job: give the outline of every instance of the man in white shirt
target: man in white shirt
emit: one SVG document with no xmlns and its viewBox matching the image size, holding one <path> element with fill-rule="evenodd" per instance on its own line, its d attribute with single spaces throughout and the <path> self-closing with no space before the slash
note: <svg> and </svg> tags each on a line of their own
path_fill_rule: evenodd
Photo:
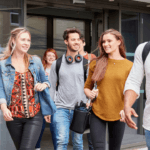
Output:
<svg viewBox="0 0 150 150">
<path fill-rule="evenodd" d="M 124 121 L 126 122 L 128 126 L 134 129 L 137 129 L 137 127 L 134 121 L 132 120 L 131 115 L 134 115 L 135 117 L 139 117 L 138 116 L 133 108 L 131 108 L 135 101 L 140 95 L 140 86 L 141 86 L 144 75 L 145 73 L 146 79 L 146 96 L 147 100 L 146 100 L 144 112 L 143 119 L 143 127 L 145 130 L 146 143 L 147 143 L 148 150 L 150 150 L 150 53 L 148 54 L 146 59 L 144 63 L 142 59 L 142 54 L 144 47 L 147 43 L 147 42 L 140 44 L 137 48 L 135 52 L 134 63 L 130 73 L 128 77 L 125 85 L 124 94 L 125 94 L 124 97 L 125 106 L 124 104 L 125 117 Z"/>
</svg>

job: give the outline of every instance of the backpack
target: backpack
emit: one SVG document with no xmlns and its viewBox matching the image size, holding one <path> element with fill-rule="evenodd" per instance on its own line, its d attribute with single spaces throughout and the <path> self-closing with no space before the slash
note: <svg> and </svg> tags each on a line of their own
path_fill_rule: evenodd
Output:
<svg viewBox="0 0 150 150">
<path fill-rule="evenodd" d="M 57 78 L 57 82 L 56 91 L 58 91 L 59 81 L 59 72 L 62 60 L 62 55 L 60 58 L 56 60 L 56 70 Z M 86 80 L 87 68 L 88 60 L 83 57 L 83 63 L 84 77 L 84 83 Z"/>
<path fill-rule="evenodd" d="M 146 59 L 150 51 L 150 40 L 144 47 L 143 49 L 142 56 L 143 66 L 144 64 Z M 144 85 L 144 98 L 145 100 L 146 98 L 146 91 L 145 90 L 146 90 Z"/>
</svg>

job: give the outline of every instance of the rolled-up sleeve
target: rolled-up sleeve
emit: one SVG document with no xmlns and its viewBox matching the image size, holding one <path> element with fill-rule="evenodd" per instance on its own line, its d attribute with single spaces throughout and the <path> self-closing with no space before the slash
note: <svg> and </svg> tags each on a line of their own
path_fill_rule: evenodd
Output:
<svg viewBox="0 0 150 150">
<path fill-rule="evenodd" d="M 40 58 L 39 58 L 35 56 L 35 60 L 36 62 L 34 63 L 38 63 L 35 65 L 39 65 L 40 70 L 39 68 L 39 74 L 41 82 L 42 83 L 46 83 L 50 89 L 51 84 L 50 86 L 50 83 L 48 79 L 48 76 L 45 75 L 45 73 L 43 65 Z"/>
<path fill-rule="evenodd" d="M 137 48 L 135 52 L 134 61 L 133 66 L 130 72 L 125 84 L 124 90 L 123 94 L 124 93 L 126 92 L 124 91 L 131 90 L 135 91 L 138 96 L 137 99 L 140 95 L 140 88 L 144 75 L 144 67 L 142 59 L 142 55 L 143 49 L 146 44 L 146 42 L 141 44 L 137 47 Z"/>
</svg>

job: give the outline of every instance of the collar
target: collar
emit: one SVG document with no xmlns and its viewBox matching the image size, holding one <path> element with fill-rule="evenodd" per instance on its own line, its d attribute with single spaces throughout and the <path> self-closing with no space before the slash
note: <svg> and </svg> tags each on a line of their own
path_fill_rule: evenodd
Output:
<svg viewBox="0 0 150 150">
<path fill-rule="evenodd" d="M 8 65 L 12 65 L 11 56 L 9 56 L 6 61 L 6 67 Z M 31 56 L 29 59 L 29 64 L 34 63 L 33 58 Z"/>
<path fill-rule="evenodd" d="M 11 65 L 12 61 L 11 63 L 11 56 L 9 56 L 6 61 L 6 66 L 9 65 Z"/>
</svg>

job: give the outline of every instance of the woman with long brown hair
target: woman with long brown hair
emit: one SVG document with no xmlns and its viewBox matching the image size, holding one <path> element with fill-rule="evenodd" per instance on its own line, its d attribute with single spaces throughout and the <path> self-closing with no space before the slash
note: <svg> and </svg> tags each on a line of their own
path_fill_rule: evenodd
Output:
<svg viewBox="0 0 150 150">
<path fill-rule="evenodd" d="M 47 122 L 51 122 L 51 115 L 55 113 L 56 107 L 53 101 L 50 96 L 48 87 L 50 87 L 49 82 L 45 75 L 44 69 L 42 64 L 40 58 L 36 56 L 32 56 L 27 53 L 30 47 L 31 43 L 31 35 L 29 31 L 25 28 L 16 28 L 11 31 L 11 34 L 3 56 L 0 62 L 0 106 L 3 113 L 3 116 L 10 134 L 17 150 L 33 150 L 39 137 L 42 126 L 43 119 L 42 118 L 42 114 Z"/>
<path fill-rule="evenodd" d="M 124 133 L 125 125 L 124 123 L 119 121 L 121 117 L 120 118 L 119 112 L 123 109 L 124 105 L 123 99 L 124 101 L 123 91 L 125 83 L 132 66 L 132 62 L 126 59 L 126 53 L 125 46 L 123 38 L 120 32 L 113 29 L 109 29 L 102 33 L 100 37 L 98 45 L 100 50 L 100 57 L 96 58 L 91 61 L 89 70 L 89 74 L 85 84 L 85 89 L 84 89 L 86 96 L 92 99 L 97 98 L 92 104 L 92 112 L 90 124 L 92 142 L 95 150 L 105 150 L 105 144 L 106 124 L 108 124 L 109 146 L 109 150 L 120 150 L 122 138 Z M 95 82 L 97 85 L 97 90 L 92 90 Z"/>
<path fill-rule="evenodd" d="M 44 53 L 43 57 L 42 62 L 45 72 L 46 75 L 49 76 L 51 68 L 52 63 L 57 59 L 58 59 L 58 58 L 57 54 L 55 50 L 51 48 L 48 48 Z M 46 124 L 44 117 L 43 119 L 43 123 L 41 133 L 35 148 L 35 150 L 41 150 L 41 146 L 40 145 L 44 130 L 45 130 L 45 122 Z M 55 150 L 56 147 L 54 135 L 55 135 L 53 132 L 53 127 L 51 122 L 50 126 L 50 130 L 52 135 L 53 144 Z M 51 115 L 51 119 L 52 121 L 52 117 Z"/>
</svg>

